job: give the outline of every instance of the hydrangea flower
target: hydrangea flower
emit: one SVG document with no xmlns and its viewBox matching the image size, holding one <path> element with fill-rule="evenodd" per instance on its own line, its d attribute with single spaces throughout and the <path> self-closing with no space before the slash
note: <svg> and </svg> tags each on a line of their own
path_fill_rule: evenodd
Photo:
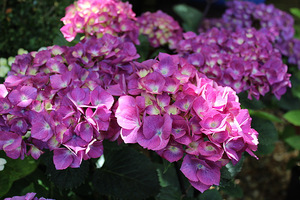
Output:
<svg viewBox="0 0 300 200">
<path fill-rule="evenodd" d="M 127 41 L 131 41 L 135 43 L 135 44 L 139 44 L 138 37 L 138 29 L 136 25 L 136 21 L 135 14 L 131 9 L 132 5 L 127 2 L 123 2 L 119 0 L 79 0 L 66 8 L 66 14 L 61 20 L 65 25 L 60 29 L 67 41 L 72 41 L 76 37 L 77 33 L 83 33 L 87 37 L 95 34 L 98 38 L 102 37 L 105 33 L 120 37 Z"/>
<path fill-rule="evenodd" d="M 55 200 L 53 199 L 47 199 L 43 197 L 40 198 L 36 197 L 36 193 L 27 193 L 26 195 L 22 196 L 15 196 L 10 198 L 6 198 L 3 200 Z"/>
<path fill-rule="evenodd" d="M 286 87 L 291 87 L 290 78 L 291 75 L 287 73 L 287 66 L 282 62 L 281 55 L 277 49 L 272 46 L 273 40 L 269 37 L 270 33 L 264 33 L 253 28 L 243 29 L 239 29 L 234 32 L 223 29 L 212 28 L 208 31 L 197 35 L 191 32 L 184 33 L 184 39 L 178 43 L 177 51 L 199 70 L 215 81 L 220 85 L 232 87 L 237 93 L 244 91 L 248 91 L 248 99 L 254 97 L 258 99 L 270 91 L 279 99 L 286 91 Z"/>
<path fill-rule="evenodd" d="M 206 190 L 213 185 L 218 185 L 220 180 L 220 168 L 231 161 L 235 164 L 239 161 L 243 152 L 247 151 L 250 155 L 255 156 L 252 151 L 256 151 L 258 143 L 257 138 L 258 134 L 255 130 L 251 128 L 251 119 L 247 110 L 241 109 L 236 92 L 229 87 L 225 87 L 221 86 L 198 71 L 196 67 L 183 58 L 178 55 L 170 55 L 163 53 L 159 53 L 158 59 L 145 61 L 141 63 L 133 63 L 137 72 L 127 78 L 128 83 L 136 86 L 139 90 L 130 90 L 128 87 L 128 94 L 124 95 L 119 98 L 115 115 L 118 123 L 121 128 L 120 134 L 125 143 L 137 143 L 147 149 L 156 151 L 162 157 L 170 162 L 174 162 L 183 159 L 181 170 L 195 188 L 202 192 Z"/>
<path fill-rule="evenodd" d="M 170 49 L 174 49 L 176 47 L 176 43 L 180 40 L 182 39 L 182 29 L 178 23 L 178 22 L 173 19 L 172 17 L 165 13 L 160 10 L 158 10 L 158 11 L 154 13 L 148 12 L 143 13 L 140 17 L 137 18 L 137 21 L 140 33 L 148 37 L 148 39 L 150 43 L 153 47 L 157 47 L 165 45 L 168 45 Z"/>
<path fill-rule="evenodd" d="M 299 55 L 300 51 L 298 48 L 293 48 L 293 46 L 297 46 L 297 39 L 293 38 L 295 33 L 294 26 L 294 21 L 293 17 L 289 14 L 277 8 L 272 4 L 257 4 L 247 1 L 243 1 L 235 0 L 226 3 L 228 7 L 221 19 L 208 19 L 204 20 L 203 25 L 200 29 L 200 32 L 208 30 L 213 27 L 224 28 L 228 30 L 235 31 L 239 28 L 249 28 L 253 27 L 267 34 L 275 40 L 273 42 L 275 47 L 279 49 L 281 53 L 289 58 L 288 62 L 291 64 L 296 64 L 300 70 L 300 57 L 294 55 Z"/>
<path fill-rule="evenodd" d="M 104 139 L 118 140 L 120 129 L 117 125 L 112 110 L 115 101 L 113 96 L 120 96 L 126 92 L 126 86 L 125 79 L 133 73 L 133 66 L 129 63 L 139 57 L 133 43 L 125 41 L 109 34 L 104 34 L 102 38 L 91 37 L 83 40 L 73 47 L 64 47 L 54 46 L 34 52 L 17 56 L 7 77 L 4 84 L 0 84 L 0 150 L 4 151 L 7 156 L 15 159 L 19 158 L 23 159 L 27 154 L 37 160 L 46 148 L 54 153 L 53 159 L 56 169 L 60 170 L 69 167 L 79 167 L 83 159 L 98 158 L 103 154 L 103 147 L 102 143 Z"/>
</svg>

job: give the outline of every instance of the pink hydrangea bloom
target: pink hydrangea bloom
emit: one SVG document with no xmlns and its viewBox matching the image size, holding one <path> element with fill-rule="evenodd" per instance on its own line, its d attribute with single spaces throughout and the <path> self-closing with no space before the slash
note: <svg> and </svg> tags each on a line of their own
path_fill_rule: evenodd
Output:
<svg viewBox="0 0 300 200">
<path fill-rule="evenodd" d="M 61 20 L 65 25 L 60 29 L 67 41 L 72 41 L 76 37 L 77 33 L 82 33 L 86 36 L 96 35 L 98 38 L 102 37 L 105 33 L 121 37 L 125 40 L 134 42 L 135 44 L 139 44 L 138 37 L 138 29 L 136 25 L 136 21 L 135 14 L 131 9 L 132 5 L 127 2 L 125 3 L 119 0 L 79 0 L 66 8 L 66 14 Z"/>
<path fill-rule="evenodd" d="M 258 134 L 255 130 L 251 128 L 251 119 L 247 110 L 241 109 L 236 92 L 229 87 L 224 87 L 219 85 L 215 82 L 204 75 L 197 71 L 196 66 L 192 65 L 186 60 L 176 55 L 169 55 L 161 52 L 156 60 L 149 62 L 145 62 L 143 66 L 138 63 L 133 64 L 137 70 L 135 76 L 130 77 L 135 80 L 136 84 L 139 89 L 135 91 L 119 98 L 115 116 L 121 129 L 121 136 L 125 143 L 138 143 L 143 147 L 155 151 L 161 156 L 171 162 L 177 161 L 183 158 L 181 170 L 195 188 L 202 192 L 206 190 L 212 185 L 218 185 L 220 180 L 220 168 L 230 161 L 236 163 L 240 160 L 242 152 L 247 151 L 250 155 L 255 156 L 252 152 L 257 150 L 258 140 L 257 141 Z M 171 92 L 166 86 L 170 83 L 172 79 L 177 88 L 175 92 Z M 172 68 L 177 70 L 172 72 Z"/>
<path fill-rule="evenodd" d="M 175 21 L 172 17 L 165 13 L 159 10 L 160 11 L 158 11 L 154 13 L 147 12 L 143 13 L 139 18 L 138 16 L 138 25 L 140 33 L 147 36 L 151 45 L 154 47 L 160 47 L 158 46 L 168 45 L 170 49 L 174 49 L 176 47 L 176 43 L 180 40 L 182 39 L 182 29 L 177 21 Z"/>
</svg>

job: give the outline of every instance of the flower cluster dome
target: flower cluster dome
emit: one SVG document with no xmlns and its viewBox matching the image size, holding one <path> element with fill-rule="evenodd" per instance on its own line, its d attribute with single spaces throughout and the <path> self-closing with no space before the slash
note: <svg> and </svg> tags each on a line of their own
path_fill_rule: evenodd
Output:
<svg viewBox="0 0 300 200">
<path fill-rule="evenodd" d="M 256 4 L 252 2 L 246 1 L 235 0 L 227 3 L 228 8 L 220 19 L 205 19 L 202 27 L 198 30 L 201 32 L 211 29 L 213 27 L 223 28 L 231 31 L 235 31 L 239 28 L 249 28 L 253 27 L 266 33 L 274 39 L 273 43 L 275 47 L 279 49 L 281 54 L 288 57 L 289 64 L 296 64 L 300 70 L 300 51 L 298 47 L 300 42 L 300 40 L 293 38 L 295 33 L 294 26 L 294 21 L 293 17 L 289 14 L 277 8 L 272 4 L 267 5 L 265 4 Z"/>
<path fill-rule="evenodd" d="M 137 143 L 147 149 L 156 151 L 162 157 L 171 162 L 178 161 L 183 158 L 181 170 L 193 186 L 202 192 L 206 190 L 212 185 L 218 185 L 220 180 L 220 168 L 230 161 L 237 163 L 240 159 L 243 152 L 246 151 L 254 156 L 252 151 L 256 151 L 258 143 L 257 138 L 258 134 L 255 130 L 251 128 L 251 119 L 247 110 L 241 108 L 235 91 L 229 87 L 224 87 L 219 85 L 214 81 L 208 78 L 203 74 L 197 71 L 196 67 L 177 55 L 172 55 L 160 53 L 157 60 L 150 60 L 140 63 L 134 63 L 137 72 L 128 78 L 128 94 L 121 96 L 118 100 L 118 105 L 115 115 L 118 123 L 121 128 L 120 134 L 125 143 Z"/>
<path fill-rule="evenodd" d="M 187 58 L 188 62 L 194 65 L 202 72 L 219 84 L 225 86 L 230 86 L 238 93 L 248 90 L 248 99 L 254 97 L 258 99 L 270 91 L 279 99 L 286 91 L 287 87 L 291 87 L 290 78 L 291 75 L 287 73 L 287 66 L 282 61 L 281 55 L 278 49 L 274 48 L 272 44 L 273 39 L 269 32 L 258 31 L 253 28 L 240 28 L 233 32 L 226 29 L 221 29 L 213 28 L 198 35 L 192 32 L 188 32 L 184 34 L 184 39 L 179 42 L 176 51 L 182 56 Z"/>
<path fill-rule="evenodd" d="M 126 41 L 131 41 L 135 43 L 135 44 L 139 44 L 138 37 L 138 28 L 136 25 L 136 21 L 135 14 L 132 10 L 131 5 L 127 2 L 125 3 L 120 0 L 79 0 L 66 8 L 66 14 L 61 20 L 65 25 L 60 29 L 67 41 L 72 41 L 76 37 L 77 33 L 82 33 L 86 36 L 96 35 L 98 38 L 104 36 L 102 35 L 106 33 L 123 38 Z"/>
<path fill-rule="evenodd" d="M 176 47 L 176 43 L 180 40 L 182 39 L 182 33 L 183 31 L 178 22 L 173 19 L 172 17 L 165 13 L 159 10 L 160 11 L 154 12 L 156 13 L 147 12 L 143 13 L 140 17 L 137 18 L 138 25 L 140 33 L 147 36 L 151 45 L 154 47 L 160 47 L 158 46 L 168 45 L 170 49 L 174 49 Z"/>
</svg>

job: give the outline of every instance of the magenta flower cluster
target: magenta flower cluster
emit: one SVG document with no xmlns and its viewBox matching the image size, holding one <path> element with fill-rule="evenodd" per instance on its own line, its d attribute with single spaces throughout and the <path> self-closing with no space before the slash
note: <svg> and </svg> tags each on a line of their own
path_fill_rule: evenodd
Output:
<svg viewBox="0 0 300 200">
<path fill-rule="evenodd" d="M 53 199 L 48 199 L 41 197 L 42 198 L 35 197 L 36 193 L 27 193 L 26 195 L 22 196 L 15 196 L 10 198 L 6 198 L 3 200 L 55 200 Z"/>
<path fill-rule="evenodd" d="M 114 99 L 112 95 L 121 95 L 123 90 L 125 77 L 133 71 L 129 62 L 139 57 L 133 43 L 123 41 L 119 38 L 106 34 L 101 39 L 91 38 L 84 40 L 73 47 L 64 47 L 54 46 L 42 51 L 17 56 L 10 72 L 4 83 L 0 85 L 0 150 L 4 150 L 8 157 L 23 159 L 25 155 L 30 155 L 37 160 L 46 148 L 54 153 L 53 161 L 57 169 L 64 169 L 68 167 L 79 167 L 82 159 L 97 158 L 101 156 L 103 152 L 102 139 L 117 140 L 119 128 L 112 125 L 115 123 L 111 116 Z"/>
<path fill-rule="evenodd" d="M 150 41 L 151 46 L 156 47 L 167 45 L 171 49 L 175 49 L 176 45 L 176 43 L 182 39 L 182 33 L 183 31 L 178 22 L 173 19 L 174 18 L 165 13 L 159 10 L 160 11 L 154 12 L 156 13 L 147 12 L 143 13 L 140 17 L 137 18 L 138 25 L 140 33 L 148 37 L 149 43 Z"/>
<path fill-rule="evenodd" d="M 219 84 L 225 86 L 230 86 L 238 93 L 244 91 L 248 91 L 248 98 L 254 97 L 258 99 L 270 91 L 279 99 L 286 91 L 287 87 L 291 87 L 290 76 L 287 72 L 287 66 L 282 61 L 280 52 L 272 46 L 272 36 L 269 32 L 259 31 L 253 28 L 238 29 L 234 32 L 223 29 L 212 28 L 206 32 L 201 33 L 197 35 L 191 31 L 184 34 L 184 39 L 178 43 L 177 52 L 187 59 L 189 63 L 194 65 L 202 72 Z"/>
<path fill-rule="evenodd" d="M 200 31 L 207 30 L 213 27 L 224 28 L 229 30 L 234 31 L 238 28 L 249 28 L 253 27 L 257 29 L 265 32 L 269 32 L 275 40 L 274 41 L 275 47 L 279 49 L 281 53 L 289 58 L 289 63 L 298 65 L 299 70 L 300 68 L 300 50 L 296 47 L 300 41 L 299 39 L 294 39 L 294 21 L 293 17 L 289 14 L 281 10 L 276 8 L 273 4 L 268 5 L 264 4 L 257 4 L 247 1 L 243 1 L 235 0 L 227 3 L 228 8 L 223 15 L 221 19 L 208 19 L 204 20 L 203 26 Z"/>
<path fill-rule="evenodd" d="M 177 55 L 169 55 L 164 53 L 160 53 L 157 60 L 148 60 L 141 63 L 135 63 L 133 64 L 137 70 L 132 76 L 128 77 L 128 94 L 121 96 L 118 100 L 118 105 L 115 115 L 118 123 L 121 128 L 120 134 L 125 143 L 137 143 L 147 149 L 155 151 L 162 157 L 171 162 L 178 161 L 183 158 L 181 170 L 195 188 L 202 192 L 206 190 L 213 185 L 218 185 L 220 181 L 220 168 L 230 162 L 237 163 L 240 159 L 243 152 L 246 151 L 253 156 L 255 156 L 252 151 L 256 151 L 258 143 L 257 138 L 258 134 L 255 130 L 251 128 L 251 119 L 246 109 L 241 109 L 236 92 L 229 87 L 223 87 L 218 84 L 201 73 L 197 71 L 196 67 L 190 64 L 183 58 Z"/>
<path fill-rule="evenodd" d="M 126 41 L 131 41 L 135 43 L 135 44 L 139 44 L 138 37 L 138 27 L 137 29 L 135 14 L 132 10 L 131 5 L 127 2 L 125 3 L 120 0 L 79 0 L 66 8 L 66 15 L 60 20 L 64 22 L 64 26 L 60 29 L 67 41 L 72 41 L 76 37 L 77 33 L 84 33 L 85 36 L 95 35 L 99 38 L 103 36 L 106 33 L 123 38 Z"/>
</svg>

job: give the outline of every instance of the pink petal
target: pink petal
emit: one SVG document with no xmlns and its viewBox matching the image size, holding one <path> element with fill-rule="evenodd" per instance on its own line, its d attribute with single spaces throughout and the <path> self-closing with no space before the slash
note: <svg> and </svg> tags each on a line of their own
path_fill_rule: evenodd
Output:
<svg viewBox="0 0 300 200">
<path fill-rule="evenodd" d="M 115 114 L 118 123 L 122 128 L 130 130 L 140 127 L 141 123 L 140 121 L 139 114 L 135 99 L 133 97 L 129 96 L 121 96 L 118 101 L 119 104 Z"/>
<path fill-rule="evenodd" d="M 0 84 L 0 98 L 5 98 L 7 96 L 8 92 L 4 84 Z"/>
</svg>

